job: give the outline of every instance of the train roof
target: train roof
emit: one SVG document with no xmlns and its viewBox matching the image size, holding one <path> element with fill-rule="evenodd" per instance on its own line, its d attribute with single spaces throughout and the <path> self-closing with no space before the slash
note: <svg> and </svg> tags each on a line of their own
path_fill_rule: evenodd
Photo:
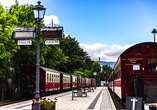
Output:
<svg viewBox="0 0 157 110">
<path fill-rule="evenodd" d="M 155 41 L 155 43 L 153 42 L 143 42 L 133 45 L 127 49 L 122 53 L 121 54 L 118 58 L 118 59 L 115 64 L 114 67 L 115 69 L 115 65 L 116 65 L 120 58 L 124 56 L 132 50 L 138 47 L 141 47 L 142 49 L 142 45 L 156 44 L 157 44 Z"/>
<path fill-rule="evenodd" d="M 79 76 L 74 75 L 70 75 L 72 76 L 77 77 Z"/>
<path fill-rule="evenodd" d="M 143 43 L 139 43 L 132 46 L 125 50 L 120 56 L 121 58 L 123 56 L 130 51 L 134 49 L 138 46 L 142 48 L 142 44 L 146 45 L 147 43 L 147 45 L 150 44 L 157 44 L 157 43 L 151 42 L 141 42 Z"/>
<path fill-rule="evenodd" d="M 71 75 L 71 74 L 59 71 L 61 72 L 61 74 L 67 75 Z"/>
<path fill-rule="evenodd" d="M 40 68 L 41 68 L 45 71 L 55 72 L 58 73 L 68 75 L 69 75 L 71 74 L 60 71 L 55 70 L 44 67 L 40 66 Z"/>
<path fill-rule="evenodd" d="M 60 73 L 60 71 L 55 70 L 44 67 L 41 66 L 39 67 L 45 71 L 48 71 L 53 72 Z"/>
</svg>

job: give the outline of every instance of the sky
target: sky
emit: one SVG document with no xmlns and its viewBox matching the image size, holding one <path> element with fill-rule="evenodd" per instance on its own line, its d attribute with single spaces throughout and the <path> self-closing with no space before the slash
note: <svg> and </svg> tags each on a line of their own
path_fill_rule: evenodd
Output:
<svg viewBox="0 0 157 110">
<path fill-rule="evenodd" d="M 42 5 L 47 9 L 45 14 L 44 21 L 45 25 L 51 24 L 51 19 L 53 19 L 54 24 L 59 25 L 64 27 L 64 34 L 69 35 L 74 38 L 79 42 L 80 47 L 84 49 L 92 59 L 98 61 L 100 56 L 100 61 L 116 62 L 120 54 L 124 51 L 131 46 L 141 42 L 153 42 L 154 38 L 153 34 L 151 33 L 154 28 L 157 28 L 157 0 L 40 0 Z M 9 7 L 16 2 L 14 0 L 0 0 L 1 5 Z M 18 0 L 20 5 L 25 4 L 30 4 L 37 5 L 37 0 Z"/>
</svg>

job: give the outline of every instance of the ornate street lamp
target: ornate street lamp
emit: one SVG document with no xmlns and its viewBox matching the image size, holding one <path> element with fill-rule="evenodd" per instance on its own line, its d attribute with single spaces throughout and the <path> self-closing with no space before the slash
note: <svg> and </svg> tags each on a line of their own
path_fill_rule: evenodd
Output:
<svg viewBox="0 0 157 110">
<path fill-rule="evenodd" d="M 85 62 L 86 58 L 84 56 L 82 59 L 84 63 L 83 70 L 84 71 Z M 85 85 L 86 87 L 85 80 L 85 71 L 84 73 L 84 85 L 85 83 L 84 89 L 84 93 L 85 91 Z"/>
<path fill-rule="evenodd" d="M 37 1 L 38 5 L 34 5 L 36 6 L 33 8 L 34 17 L 37 21 L 38 28 L 37 31 L 38 29 L 37 34 L 38 32 L 37 41 L 37 55 L 36 70 L 36 91 L 35 96 L 36 100 L 35 105 L 35 110 L 40 110 L 40 103 L 39 98 L 40 98 L 39 83 L 39 70 L 40 62 L 39 64 L 40 58 L 40 19 L 41 21 L 44 17 L 46 8 L 45 8 L 41 5 L 40 4 L 42 2 L 38 1 L 38 3 Z"/>
<path fill-rule="evenodd" d="M 42 20 L 43 19 L 45 14 L 46 8 L 42 7 L 44 6 L 39 4 L 41 3 L 40 1 L 36 2 L 38 3 L 38 5 L 35 5 L 34 9 L 33 7 L 34 18 L 38 20 Z"/>
<path fill-rule="evenodd" d="M 152 32 L 154 35 L 154 43 L 155 41 L 155 35 L 157 32 L 155 28 L 154 28 Z"/>
<path fill-rule="evenodd" d="M 157 44 L 155 42 L 155 35 L 157 32 L 155 28 L 154 28 L 152 32 L 154 35 L 154 42 L 156 46 L 156 62 L 157 60 Z M 157 61 L 156 63 L 156 68 L 157 66 Z M 156 69 L 156 73 L 157 75 L 157 71 Z"/>
</svg>

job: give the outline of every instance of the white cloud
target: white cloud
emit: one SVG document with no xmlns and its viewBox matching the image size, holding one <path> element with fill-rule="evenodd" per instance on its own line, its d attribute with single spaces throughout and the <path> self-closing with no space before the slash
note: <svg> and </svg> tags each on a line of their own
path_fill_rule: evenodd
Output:
<svg viewBox="0 0 157 110">
<path fill-rule="evenodd" d="M 84 49 L 84 51 L 86 51 L 91 58 L 93 60 L 98 61 L 100 56 L 100 61 L 112 62 L 116 62 L 117 60 L 117 59 L 121 53 L 131 46 L 133 45 L 127 45 L 123 46 L 115 44 L 116 45 L 109 46 L 106 44 L 95 43 L 95 44 L 90 45 L 84 44 L 80 44 L 80 47 Z"/>
<path fill-rule="evenodd" d="M 54 15 L 50 15 L 50 16 L 45 15 L 44 18 L 44 24 L 46 25 L 50 25 L 52 22 L 53 19 L 53 24 L 59 24 L 59 22 L 58 17 Z"/>
<path fill-rule="evenodd" d="M 69 34 L 65 34 L 64 32 L 65 38 L 68 36 L 69 36 Z"/>
</svg>

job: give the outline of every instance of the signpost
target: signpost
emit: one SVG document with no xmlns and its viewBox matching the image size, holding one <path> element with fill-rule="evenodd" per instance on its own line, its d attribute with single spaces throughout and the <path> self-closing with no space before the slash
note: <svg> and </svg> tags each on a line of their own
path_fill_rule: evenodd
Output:
<svg viewBox="0 0 157 110">
<path fill-rule="evenodd" d="M 60 43 L 60 41 L 58 40 L 46 40 L 45 43 L 47 45 L 56 45 L 54 44 L 59 45 Z"/>
<path fill-rule="evenodd" d="M 32 45 L 32 41 L 30 40 L 18 40 L 18 45 Z"/>
<path fill-rule="evenodd" d="M 14 39 L 35 39 L 35 27 L 15 27 L 14 30 Z"/>
<path fill-rule="evenodd" d="M 63 27 L 49 27 L 45 28 L 46 27 L 42 28 L 41 27 L 42 34 L 42 38 L 45 39 L 62 39 L 63 35 Z"/>
</svg>

